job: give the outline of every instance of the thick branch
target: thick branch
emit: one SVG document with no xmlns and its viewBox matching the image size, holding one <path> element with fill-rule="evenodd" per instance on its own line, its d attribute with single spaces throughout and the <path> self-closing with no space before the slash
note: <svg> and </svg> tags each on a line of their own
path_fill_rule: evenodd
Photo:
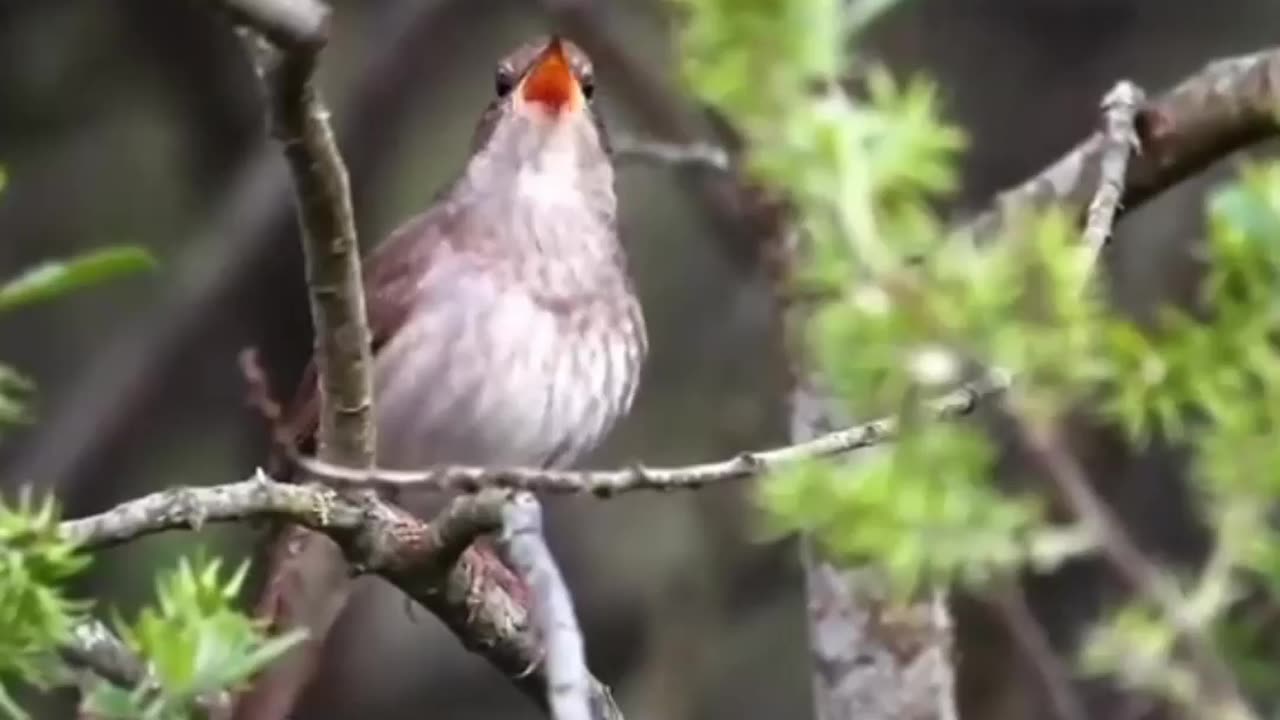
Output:
<svg viewBox="0 0 1280 720">
<path fill-rule="evenodd" d="M 546 672 L 539 639 L 529 632 L 526 611 L 493 578 L 469 546 L 477 536 L 501 530 L 506 493 L 494 490 L 458 498 L 430 523 L 424 523 L 385 502 L 350 499 L 328 487 L 279 483 L 259 472 L 253 479 L 216 487 L 170 489 L 142 497 L 95 516 L 62 522 L 62 534 L 89 549 L 108 547 L 134 538 L 173 529 L 192 528 L 211 522 L 232 522 L 255 518 L 287 520 L 325 534 L 340 546 L 351 565 L 360 571 L 380 575 L 441 619 L 471 651 L 482 655 L 539 704 L 545 705 Z M 607 688 L 589 675 L 592 720 L 614 720 L 622 717 Z"/>
<path fill-rule="evenodd" d="M 1153 196 L 1236 151 L 1277 135 L 1280 128 L 1275 119 L 1275 108 L 1280 106 L 1280 47 L 1253 54 L 1215 61 L 1143 107 L 1136 120 L 1144 151 L 1129 163 L 1120 213 L 1134 209 Z M 964 228 L 980 239 L 994 239 L 1009 214 L 1058 203 L 1083 210 L 1095 191 L 1101 160 L 1107 146 L 1105 129 L 1095 133 L 1032 178 L 998 196 L 992 208 L 973 219 Z"/>
<path fill-rule="evenodd" d="M 321 400 L 321 415 L 318 436 L 321 457 L 353 466 L 372 464 L 374 443 L 372 416 L 371 338 L 367 323 L 359 253 L 346 170 L 335 143 L 328 116 L 312 76 L 316 59 L 315 48 L 299 47 L 285 53 L 263 76 L 272 97 L 274 132 L 281 143 L 294 180 L 299 218 L 302 228 L 308 290 L 316 337 L 316 354 Z"/>
<path fill-rule="evenodd" d="M 531 615 L 536 629 L 541 636 L 545 657 L 548 705 L 555 720 L 590 720 L 589 697 L 589 673 L 586 665 L 583 640 L 576 618 L 572 598 L 543 537 L 541 508 L 532 494 L 522 492 L 515 495 L 502 511 L 503 525 L 498 545 L 503 558 L 524 582 L 531 593 Z"/>
<path fill-rule="evenodd" d="M 554 493 L 592 493 L 602 496 L 644 490 L 653 491 L 692 490 L 719 483 L 758 477 L 789 463 L 844 454 L 890 441 L 898 430 L 898 417 L 889 416 L 866 423 L 818 435 L 809 440 L 767 450 L 744 452 L 730 459 L 680 467 L 652 468 L 637 465 L 623 469 L 574 471 L 533 468 L 498 468 L 463 466 L 440 466 L 417 471 L 348 468 L 309 458 L 297 458 L 298 465 L 315 480 L 334 486 L 381 486 L 388 489 L 475 492 L 484 488 L 502 488 Z M 930 408 L 936 417 L 949 419 L 970 414 L 983 399 L 1000 392 L 1008 386 L 1008 377 L 997 373 L 984 380 L 964 387 L 933 401 Z"/>
<path fill-rule="evenodd" d="M 317 57 L 323 46 L 323 36 L 278 38 L 283 29 L 262 12 L 272 1 L 232 0 L 226 3 L 275 47 L 262 47 L 254 58 L 270 103 L 273 132 L 281 144 L 290 171 L 302 236 L 308 294 L 315 335 L 319 421 L 316 439 L 320 457 L 352 466 L 372 466 L 375 446 L 372 405 L 371 334 L 367 324 L 365 300 L 348 177 L 314 78 Z M 318 651 L 350 594 L 350 583 L 340 557 L 324 544 L 311 545 L 308 581 L 296 585 L 285 602 L 275 590 L 288 585 L 282 578 L 293 577 L 291 563 L 302 561 L 287 552 L 292 549 L 304 554 L 308 543 L 276 540 L 281 555 L 274 563 L 256 614 L 277 629 L 305 628 L 310 637 L 259 677 L 256 684 L 237 700 L 236 717 L 240 720 L 273 720 L 288 713 L 314 669 Z M 351 491 L 366 503 L 375 501 L 366 490 Z M 300 6 L 319 0 L 298 0 Z"/>
</svg>

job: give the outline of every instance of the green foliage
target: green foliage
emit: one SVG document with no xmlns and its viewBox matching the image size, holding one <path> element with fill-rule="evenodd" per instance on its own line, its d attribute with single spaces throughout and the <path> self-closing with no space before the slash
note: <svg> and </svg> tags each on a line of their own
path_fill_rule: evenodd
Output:
<svg viewBox="0 0 1280 720">
<path fill-rule="evenodd" d="M 1178 639 L 1174 627 L 1156 611 L 1144 605 L 1133 605 L 1116 612 L 1110 620 L 1098 625 L 1085 643 L 1082 661 L 1086 671 L 1115 677 L 1128 687 L 1154 691 L 1184 703 L 1195 701 L 1196 679 L 1186 668 L 1170 662 Z"/>
<path fill-rule="evenodd" d="M 1040 570 L 1102 542 L 1081 527 L 1051 525 L 1033 501 L 992 488 L 992 452 L 986 439 L 965 424 L 931 422 L 924 402 L 983 368 L 999 368 L 1017 378 L 1017 391 L 1003 401 L 1016 423 L 1037 430 L 1084 401 L 1140 444 L 1158 437 L 1193 447 L 1195 477 L 1215 542 L 1209 564 L 1166 597 L 1141 599 L 1098 626 L 1086 646 L 1085 666 L 1192 707 L 1199 717 L 1241 717 L 1208 705 L 1196 674 L 1174 651 L 1188 636 L 1217 639 L 1247 674 L 1249 649 L 1229 612 L 1245 588 L 1280 602 L 1280 542 L 1272 512 L 1280 495 L 1280 228 L 1280 162 L 1252 168 L 1211 198 L 1209 231 L 1210 273 L 1195 313 L 1166 312 L 1151 329 L 1113 313 L 1091 285 L 1095 259 L 1079 239 L 1078 208 L 1054 209 L 1010 219 L 1001 238 L 949 237 L 931 204 L 953 186 L 961 134 L 938 118 L 936 94 L 926 80 L 898 84 L 882 67 L 862 62 L 856 51 L 856 32 L 891 2 L 677 0 L 686 13 L 682 36 L 685 74 L 695 92 L 724 112 L 745 137 L 750 172 L 789 200 L 806 255 L 797 280 L 821 299 L 805 330 L 812 358 L 836 395 L 857 416 L 895 412 L 902 420 L 898 442 L 846 462 L 812 462 L 778 471 L 760 490 L 775 530 L 812 532 L 835 556 L 881 568 L 899 593 L 912 593 L 931 583 L 980 584 L 1028 566 Z M 846 78 L 857 78 L 861 89 L 852 94 Z"/>
<path fill-rule="evenodd" d="M 6 426 L 28 422 L 30 418 L 29 412 L 26 407 L 26 402 L 34 387 L 30 381 L 16 371 L 0 363 L 0 430 Z"/>
<path fill-rule="evenodd" d="M 176 569 L 157 581 L 157 603 L 143 610 L 132 623 L 117 622 L 120 637 L 137 653 L 151 662 L 152 675 L 138 687 L 125 689 L 102 684 L 85 700 L 88 711 L 103 718 L 139 718 L 145 720 L 191 717 L 195 701 L 240 684 L 304 637 L 300 631 L 273 638 L 266 637 L 258 625 L 235 608 L 235 601 L 245 578 L 247 564 L 224 579 L 219 560 L 187 562 L 184 558 Z"/>
<path fill-rule="evenodd" d="M 25 495 L 15 508 L 0 501 L 0 710 L 11 717 L 25 717 L 12 703 L 10 691 L 16 682 L 43 686 L 58 678 L 58 668 L 51 651 L 69 637 L 73 624 L 85 606 L 66 598 L 63 589 L 65 584 L 85 566 L 87 561 L 59 534 L 57 513 L 52 502 L 47 500 L 36 506 Z"/>
<path fill-rule="evenodd" d="M 233 604 L 245 577 L 247 565 L 224 579 L 218 561 L 184 562 L 157 583 L 157 605 L 143 609 L 132 624 L 119 623 L 122 637 L 149 670 L 134 688 L 118 688 L 101 681 L 84 697 L 82 709 L 91 717 L 160 720 L 194 717 L 195 701 L 239 684 L 301 639 L 299 633 L 268 639 L 256 623 L 236 610 Z M 73 628 L 87 617 L 88 603 L 71 600 L 64 591 L 68 583 L 89 561 L 62 535 L 52 499 L 35 506 L 25 494 L 15 508 L 0 501 L 0 716 L 22 719 L 29 717 L 14 700 L 15 685 L 42 687 L 73 682 L 75 676 L 58 652 L 72 639 Z M 52 298 L 95 283 L 154 266 L 150 256 L 138 248 L 124 247 L 93 251 L 66 261 L 45 263 L 0 286 L 0 312 Z M 29 419 L 24 402 L 33 389 L 30 382 L 6 366 L 0 365 L 0 427 Z"/>
<path fill-rule="evenodd" d="M 6 311 L 16 307 L 54 298 L 73 290 L 114 278 L 154 267 L 154 261 L 146 251 L 138 247 L 122 246 L 88 252 L 67 260 L 45 262 L 30 269 L 0 286 L 0 311 Z"/>
<path fill-rule="evenodd" d="M 765 503 L 773 512 L 781 530 L 816 530 L 835 554 L 850 561 L 876 561 L 890 576 L 894 587 L 911 594 L 926 582 L 946 579 L 968 584 L 982 583 L 1025 562 L 1031 545 L 1025 538 L 1041 517 L 1033 501 L 1006 502 L 984 481 L 991 464 L 990 447 L 980 436 L 969 432 L 951 432 L 935 423 L 907 435 L 903 442 L 873 453 L 864 461 L 834 470 L 824 463 L 809 463 L 786 469 L 763 487 Z"/>
<path fill-rule="evenodd" d="M 92 284 L 154 267 L 154 261 L 146 251 L 138 247 L 122 246 L 87 252 L 68 260 L 45 262 L 22 273 L 18 276 L 0 284 L 0 313 L 22 306 L 51 299 Z M 29 422 L 32 418 L 26 406 L 34 388 L 31 383 L 15 370 L 0 362 L 0 433 L 8 426 Z M 0 192 L 8 179 L 0 166 Z"/>
</svg>

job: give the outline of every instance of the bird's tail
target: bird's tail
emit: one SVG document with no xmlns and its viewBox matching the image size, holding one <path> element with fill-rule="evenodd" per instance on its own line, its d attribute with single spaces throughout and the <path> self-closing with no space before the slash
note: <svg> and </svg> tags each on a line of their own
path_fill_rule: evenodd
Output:
<svg viewBox="0 0 1280 720">
<path fill-rule="evenodd" d="M 230 720 L 281 720 L 288 717 L 319 666 L 328 634 L 349 599 L 354 582 L 341 551 L 328 537 L 299 526 L 289 525 L 273 532 L 264 554 L 268 571 L 255 607 L 255 617 L 265 624 L 273 636 L 301 628 L 308 634 L 304 640 L 261 672 L 250 687 L 236 697 Z"/>
<path fill-rule="evenodd" d="M 338 546 L 322 534 L 291 524 L 273 524 L 261 541 L 254 565 L 262 569 L 253 614 L 272 636 L 300 629 L 306 631 L 306 639 L 260 672 L 251 685 L 235 697 L 229 720 L 282 720 L 290 714 L 321 663 L 326 638 L 349 599 L 353 584 L 348 566 Z M 282 482 L 295 481 L 293 456 L 313 444 L 318 417 L 315 395 L 315 366 L 311 363 L 304 372 L 298 395 L 287 414 L 277 406 L 252 348 L 241 355 L 241 364 L 250 388 L 250 404 L 258 408 L 271 428 L 273 450 L 267 467 L 274 478 Z"/>
</svg>

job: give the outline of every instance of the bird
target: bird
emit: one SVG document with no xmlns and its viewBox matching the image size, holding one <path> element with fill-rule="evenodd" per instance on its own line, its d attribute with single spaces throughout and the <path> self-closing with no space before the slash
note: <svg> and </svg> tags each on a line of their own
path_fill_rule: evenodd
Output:
<svg viewBox="0 0 1280 720">
<path fill-rule="evenodd" d="M 492 97 L 480 116 L 463 169 L 422 212 L 406 221 L 365 257 L 363 279 L 371 340 L 377 465 L 389 469 L 415 469 L 437 464 L 565 467 L 592 451 L 632 406 L 648 349 L 646 324 L 618 232 L 614 171 L 607 132 L 596 107 L 594 70 L 586 52 L 569 40 L 553 34 L 532 39 L 503 56 L 496 67 Z M 339 550 L 323 536 L 293 526 L 273 541 L 266 584 L 255 612 L 276 632 L 309 625 L 311 649 L 266 671 L 235 701 L 234 720 L 278 720 L 288 715 L 315 664 L 322 638 L 345 602 L 346 593 L 332 589 L 347 581 Z M 313 446 L 319 411 L 315 363 L 311 361 L 287 414 L 288 429 L 298 447 Z M 492 546 L 482 545 L 475 551 L 492 554 Z"/>
</svg>

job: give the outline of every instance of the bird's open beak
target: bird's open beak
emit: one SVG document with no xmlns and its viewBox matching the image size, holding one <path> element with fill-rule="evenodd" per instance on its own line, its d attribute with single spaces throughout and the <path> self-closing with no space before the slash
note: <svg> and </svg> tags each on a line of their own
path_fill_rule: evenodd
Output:
<svg viewBox="0 0 1280 720">
<path fill-rule="evenodd" d="M 526 74 L 521 84 L 519 95 L 525 103 L 538 105 L 554 115 L 581 109 L 585 101 L 580 85 L 574 74 L 560 37 L 553 37 Z"/>
</svg>

